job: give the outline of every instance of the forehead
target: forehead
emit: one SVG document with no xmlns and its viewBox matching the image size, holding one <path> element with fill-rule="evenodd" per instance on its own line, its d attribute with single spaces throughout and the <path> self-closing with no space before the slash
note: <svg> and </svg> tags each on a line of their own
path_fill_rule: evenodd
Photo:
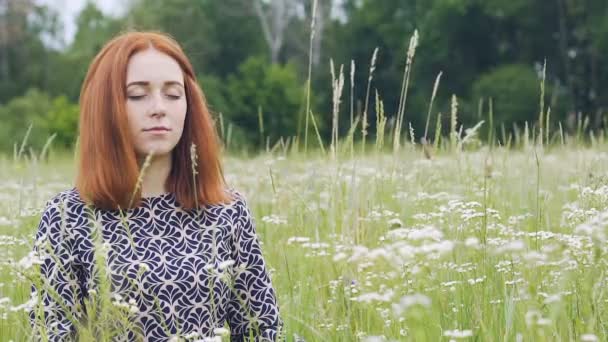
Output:
<svg viewBox="0 0 608 342">
<path fill-rule="evenodd" d="M 183 73 L 178 63 L 172 57 L 157 50 L 150 48 L 136 53 L 130 57 L 127 67 L 127 84 L 131 82 L 144 81 L 152 83 L 163 83 L 169 81 L 177 81 L 183 84 Z"/>
</svg>

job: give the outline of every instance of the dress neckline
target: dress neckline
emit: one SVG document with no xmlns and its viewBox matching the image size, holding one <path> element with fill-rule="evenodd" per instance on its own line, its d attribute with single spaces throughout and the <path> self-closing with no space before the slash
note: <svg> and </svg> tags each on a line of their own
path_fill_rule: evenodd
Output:
<svg viewBox="0 0 608 342">
<path fill-rule="evenodd" d="M 147 201 L 158 199 L 167 197 L 173 194 L 172 192 L 166 192 L 161 194 L 152 196 L 141 196 L 141 199 L 144 200 L 149 200 Z"/>
</svg>

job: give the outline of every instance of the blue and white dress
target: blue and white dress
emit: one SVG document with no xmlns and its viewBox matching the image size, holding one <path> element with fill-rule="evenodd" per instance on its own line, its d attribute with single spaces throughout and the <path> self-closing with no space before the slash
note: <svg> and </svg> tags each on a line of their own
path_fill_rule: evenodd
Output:
<svg viewBox="0 0 608 342">
<path fill-rule="evenodd" d="M 227 321 L 232 341 L 243 341 L 254 335 L 256 341 L 276 340 L 283 326 L 279 313 L 276 297 L 262 254 L 253 219 L 244 196 L 234 189 L 227 190 L 234 199 L 230 204 L 206 206 L 198 210 L 182 210 L 173 193 L 143 198 L 140 206 L 122 212 L 97 209 L 84 203 L 76 189 L 72 188 L 59 193 L 47 202 L 38 227 L 34 248 L 41 256 L 41 278 L 48 285 L 39 288 L 32 284 L 32 295 L 40 295 L 43 304 L 44 324 L 51 341 L 70 340 L 75 332 L 74 320 L 87 319 L 83 308 L 84 300 L 98 291 L 100 270 L 96 260 L 101 255 L 106 269 L 103 273 L 109 279 L 116 304 L 128 308 L 135 328 L 127 329 L 113 340 L 138 340 L 153 341 L 184 340 L 202 340 L 213 337 Z M 36 337 L 39 326 L 34 320 L 35 310 L 31 310 L 30 319 Z M 59 297 L 49 294 L 55 290 Z"/>
</svg>

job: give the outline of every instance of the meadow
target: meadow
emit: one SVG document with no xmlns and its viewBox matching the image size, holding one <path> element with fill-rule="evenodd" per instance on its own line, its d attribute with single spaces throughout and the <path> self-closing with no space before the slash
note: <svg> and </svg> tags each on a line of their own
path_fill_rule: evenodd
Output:
<svg viewBox="0 0 608 342">
<path fill-rule="evenodd" d="M 586 145 L 566 137 L 564 144 L 549 145 L 527 142 L 512 148 L 478 144 L 468 148 L 442 148 L 425 154 L 420 144 L 405 143 L 396 153 L 371 149 L 361 154 L 358 147 L 343 153 L 302 153 L 287 148 L 251 157 L 225 156 L 224 166 L 228 182 L 247 196 L 277 295 L 288 341 L 604 341 L 608 339 L 607 308 L 608 150 L 602 135 Z M 68 155 L 51 155 L 47 162 L 34 157 L 4 158 L 0 164 L 0 238 L 2 258 L 0 269 L 0 341 L 26 341 L 30 329 L 26 315 L 30 302 L 29 281 L 23 276 L 37 267 L 29 254 L 44 201 L 73 184 L 73 158 Z"/>
</svg>

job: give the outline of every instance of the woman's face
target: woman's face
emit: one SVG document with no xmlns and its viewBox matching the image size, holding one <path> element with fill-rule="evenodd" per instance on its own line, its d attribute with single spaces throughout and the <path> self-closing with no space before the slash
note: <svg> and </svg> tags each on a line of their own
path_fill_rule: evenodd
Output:
<svg viewBox="0 0 608 342">
<path fill-rule="evenodd" d="M 141 158 L 153 152 L 155 156 L 159 156 L 169 154 L 177 144 L 182 134 L 187 109 L 187 105 L 183 74 L 179 65 L 172 57 L 151 48 L 134 54 L 130 59 L 127 67 L 126 96 L 126 105 L 130 130 L 136 153 Z"/>
</svg>

